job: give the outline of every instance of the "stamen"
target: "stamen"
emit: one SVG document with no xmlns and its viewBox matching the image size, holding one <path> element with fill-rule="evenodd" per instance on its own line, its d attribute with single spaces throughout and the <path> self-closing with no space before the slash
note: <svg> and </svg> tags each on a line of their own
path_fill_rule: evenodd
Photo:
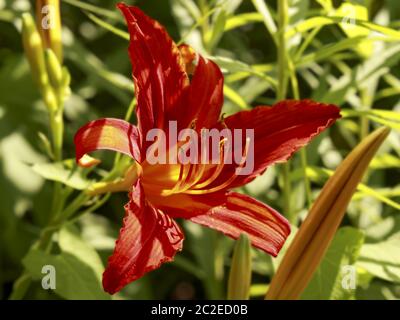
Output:
<svg viewBox="0 0 400 320">
<path fill-rule="evenodd" d="M 220 150 L 219 154 L 220 158 L 217 167 L 213 173 L 209 178 L 202 182 L 196 185 L 195 189 L 201 189 L 211 184 L 220 174 L 225 164 L 226 156 L 225 152 L 224 154 L 224 149 L 225 143 L 227 140 L 227 138 L 225 138 L 220 141 Z"/>
<path fill-rule="evenodd" d="M 228 179 L 222 184 L 212 188 L 208 189 L 202 189 L 200 190 L 196 189 L 188 190 L 184 193 L 191 194 L 203 194 L 216 192 L 224 189 L 228 186 L 237 178 L 236 171 L 237 170 L 235 170 L 231 177 Z M 247 158 L 250 145 L 250 138 L 246 138 L 246 142 L 245 149 L 240 162 L 239 163 L 239 168 L 242 168 L 246 162 L 246 158 Z"/>
<path fill-rule="evenodd" d="M 197 122 L 197 118 L 196 118 L 191 122 L 189 127 L 191 128 L 189 129 L 196 129 Z"/>
<path fill-rule="evenodd" d="M 201 164 L 197 165 L 193 165 L 193 171 L 196 172 L 190 175 L 190 176 L 185 183 L 185 187 L 178 191 L 180 192 L 184 192 L 192 187 L 198 183 L 202 177 L 205 170 L 206 165 L 204 164 Z M 193 179 L 189 179 L 193 177 L 195 178 Z M 199 168 L 198 169 L 198 170 L 195 169 Z"/>
<path fill-rule="evenodd" d="M 164 189 L 161 193 L 162 196 L 167 196 L 171 195 L 175 193 L 182 193 L 188 190 L 199 182 L 203 176 L 205 169 L 207 165 L 202 163 L 198 165 L 192 164 L 181 164 L 180 169 L 180 173 L 177 182 L 172 189 Z M 227 140 L 226 138 L 220 141 L 220 160 L 217 169 L 214 173 L 212 177 L 200 184 L 206 186 L 216 179 L 222 170 L 224 163 L 222 158 L 223 156 L 223 150 L 224 144 Z M 180 148 L 180 152 L 182 151 Z"/>
<path fill-rule="evenodd" d="M 180 170 L 178 179 L 176 183 L 172 189 L 166 189 L 162 190 L 161 194 L 162 196 L 166 196 L 179 192 L 183 183 L 185 182 L 188 177 L 191 170 L 191 166 L 189 165 L 185 165 L 181 164 L 180 166 Z"/>
<path fill-rule="evenodd" d="M 223 113 L 220 118 L 220 121 L 224 129 L 227 129 L 228 127 L 225 122 L 225 113 Z"/>
</svg>

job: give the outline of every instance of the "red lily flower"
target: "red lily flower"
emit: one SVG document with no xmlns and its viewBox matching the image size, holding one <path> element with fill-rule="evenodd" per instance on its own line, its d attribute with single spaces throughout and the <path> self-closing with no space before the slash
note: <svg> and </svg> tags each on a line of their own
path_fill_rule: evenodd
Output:
<svg viewBox="0 0 400 320">
<path fill-rule="evenodd" d="M 124 286 L 164 263 L 172 260 L 177 251 L 181 250 L 184 237 L 174 218 L 183 218 L 219 231 L 235 239 L 245 232 L 254 246 L 276 257 L 290 232 L 290 226 L 286 219 L 273 209 L 249 196 L 230 191 L 251 181 L 273 163 L 286 161 L 292 154 L 340 117 L 337 106 L 318 103 L 309 100 L 295 101 L 283 101 L 271 107 L 260 107 L 238 113 L 221 120 L 220 115 L 223 102 L 223 76 L 218 66 L 213 62 L 195 54 L 189 46 L 177 46 L 162 26 L 135 7 L 119 4 L 119 8 L 125 16 L 130 34 L 129 54 L 133 67 L 133 76 L 138 104 L 136 112 L 138 121 L 137 127 L 118 119 L 103 119 L 90 122 L 79 130 L 75 136 L 76 156 L 78 163 L 86 153 L 101 149 L 114 150 L 130 156 L 135 160 L 139 168 L 135 183 L 129 186 L 129 201 L 125 208 L 126 213 L 118 240 L 103 277 L 103 288 L 112 295 Z M 198 131 L 205 128 L 254 129 L 254 171 L 247 175 L 235 175 L 236 164 L 150 164 L 146 159 L 146 149 L 148 145 L 144 138 L 149 130 L 155 128 L 168 128 L 169 121 L 177 121 L 179 129 L 191 127 Z"/>
</svg>

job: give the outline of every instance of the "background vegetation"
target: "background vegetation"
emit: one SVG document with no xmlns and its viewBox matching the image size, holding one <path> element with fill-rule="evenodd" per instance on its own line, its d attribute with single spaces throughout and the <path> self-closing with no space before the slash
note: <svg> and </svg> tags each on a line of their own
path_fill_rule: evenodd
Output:
<svg viewBox="0 0 400 320">
<path fill-rule="evenodd" d="M 282 167 L 273 167 L 242 190 L 280 210 L 292 221 L 294 232 L 329 175 L 356 144 L 377 126 L 384 124 L 394 129 L 372 163 L 367 176 L 355 195 L 344 220 L 327 254 L 302 298 L 309 299 L 400 299 L 400 132 L 400 2 L 395 0 L 334 1 L 326 0 L 289 0 L 288 24 L 283 42 L 277 33 L 277 1 L 245 0 L 167 0 L 126 1 L 137 5 L 150 16 L 162 23 L 177 42 L 186 42 L 219 64 L 225 75 L 225 97 L 224 112 L 228 114 L 257 105 L 269 105 L 277 101 L 277 56 L 287 54 L 287 92 L 279 95 L 291 98 L 308 98 L 340 105 L 344 118 L 291 160 L 288 166 L 289 175 L 282 175 Z M 123 193 L 84 201 L 76 208 L 75 219 L 56 233 L 57 242 L 51 253 L 26 254 L 48 225 L 52 212 L 52 196 L 55 180 L 69 192 L 65 207 L 78 197 L 92 175 L 75 171 L 72 179 L 69 173 L 74 160 L 53 164 L 47 154 L 49 141 L 48 113 L 32 77 L 22 46 L 20 17 L 23 12 L 34 11 L 34 3 L 26 0 L 0 0 L 0 298 L 8 298 L 17 279 L 26 272 L 33 280 L 22 297 L 33 299 L 110 299 L 102 290 L 100 280 L 105 261 L 112 251 L 120 226 L 127 195 Z M 133 96 L 124 20 L 115 7 L 116 1 L 89 1 L 63 0 L 61 4 L 64 51 L 64 63 L 71 75 L 71 95 L 65 103 L 64 113 L 65 129 L 63 155 L 65 160 L 74 158 L 73 135 L 79 127 L 90 120 L 104 117 L 124 118 Z M 190 223 L 182 222 L 186 236 L 184 249 L 173 262 L 131 284 L 114 297 L 123 299 L 208 298 L 225 298 L 233 241 L 214 232 Z M 251 296 L 256 299 L 264 295 L 278 262 L 258 250 L 253 250 Z M 49 261 L 57 267 L 57 287 L 55 291 L 43 290 L 40 284 L 40 266 Z M 356 290 L 344 290 L 341 285 L 343 265 L 354 265 L 358 273 Z M 96 175 L 104 176 L 113 163 L 113 155 L 104 152 L 102 169 Z M 284 191 L 289 179 L 291 190 Z"/>
</svg>

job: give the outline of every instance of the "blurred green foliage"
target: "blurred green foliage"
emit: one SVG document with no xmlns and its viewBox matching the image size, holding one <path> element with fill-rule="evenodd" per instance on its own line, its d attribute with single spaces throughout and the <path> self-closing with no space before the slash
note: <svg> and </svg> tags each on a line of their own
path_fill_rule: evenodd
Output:
<svg viewBox="0 0 400 320">
<path fill-rule="evenodd" d="M 351 149 L 375 127 L 383 124 L 393 129 L 348 209 L 348 213 L 325 258 L 302 298 L 309 299 L 400 299 L 400 178 L 400 10 L 399 1 L 385 0 L 331 1 L 327 0 L 289 0 L 289 25 L 286 35 L 290 74 L 287 97 L 313 98 L 317 101 L 340 104 L 344 118 L 307 147 L 307 169 L 302 171 L 300 156 L 296 155 L 291 161 L 292 204 L 297 226 L 307 213 L 305 178 L 311 181 L 311 191 L 314 199 L 331 172 Z M 63 228 L 58 234 L 57 254 L 28 250 L 50 218 L 53 181 L 64 183 L 75 194 L 88 183 L 87 172 L 76 172 L 70 177 L 65 170 L 70 164 L 49 164 L 44 137 L 49 136 L 48 115 L 33 80 L 22 48 L 20 15 L 25 11 L 34 11 L 34 3 L 27 0 L 0 0 L 0 298 L 8 298 L 13 284 L 25 267 L 36 280 L 27 293 L 26 299 L 95 299 L 110 298 L 101 290 L 100 275 L 107 258 L 112 251 L 121 223 L 126 194 L 114 194 L 100 207 L 87 206 L 90 210 Z M 218 63 L 225 73 L 225 97 L 224 112 L 228 114 L 260 104 L 269 105 L 275 102 L 277 80 L 276 1 L 207 0 L 129 1 L 163 24 L 175 40 L 189 43 L 198 51 Z M 72 94 L 65 104 L 64 160 L 74 158 L 73 136 L 77 129 L 88 121 L 102 117 L 123 118 L 133 96 L 133 86 L 130 77 L 131 68 L 127 53 L 126 28 L 122 18 L 115 8 L 116 1 L 90 1 L 64 0 L 61 5 L 65 63 L 71 75 Z M 175 260 L 128 286 L 113 298 L 119 299 L 158 299 L 225 298 L 233 245 L 232 241 L 212 231 L 187 222 L 182 222 L 186 235 L 184 250 Z M 279 209 L 283 209 L 282 183 L 278 167 L 274 167 L 241 190 Z M 276 261 L 253 248 L 252 298 L 262 297 L 276 268 Z M 60 277 L 55 291 L 43 290 L 40 285 L 41 274 L 39 268 L 46 260 L 57 266 Z M 348 264 L 357 269 L 357 288 L 345 290 L 341 286 L 341 269 Z M 113 156 L 106 152 L 102 156 L 104 170 L 111 167 Z"/>
</svg>

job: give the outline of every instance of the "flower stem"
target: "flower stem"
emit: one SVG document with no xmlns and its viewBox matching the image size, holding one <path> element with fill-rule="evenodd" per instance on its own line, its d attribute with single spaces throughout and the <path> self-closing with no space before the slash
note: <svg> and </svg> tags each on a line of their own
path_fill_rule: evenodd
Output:
<svg viewBox="0 0 400 320">
<path fill-rule="evenodd" d="M 360 140 L 363 140 L 369 133 L 369 120 L 367 116 L 363 114 L 360 118 Z M 361 90 L 361 92 L 362 110 L 368 110 L 370 109 L 372 104 L 372 100 L 367 88 L 365 88 Z"/>
<path fill-rule="evenodd" d="M 287 73 L 288 68 L 287 61 L 286 45 L 285 32 L 288 21 L 288 4 L 287 0 L 279 0 L 278 3 L 278 33 L 277 52 L 278 74 L 277 101 L 284 100 L 286 96 L 288 76 Z M 292 223 L 293 218 L 290 201 L 291 188 L 290 173 L 290 160 L 288 162 L 282 165 L 283 169 L 282 171 L 283 183 L 284 205 L 284 211 L 287 216 Z"/>
<path fill-rule="evenodd" d="M 303 175 L 303 179 L 308 209 L 310 209 L 312 204 L 312 197 L 311 184 L 309 179 L 307 175 L 307 168 L 308 164 L 307 155 L 307 150 L 305 145 L 300 151 L 300 158 L 302 171 Z M 295 67 L 292 60 L 287 56 L 289 66 L 291 83 L 293 94 L 294 99 L 299 100 L 300 96 L 297 77 Z M 296 221 L 291 221 L 294 222 Z"/>
<path fill-rule="evenodd" d="M 133 114 L 136 104 L 136 98 L 133 98 L 131 101 L 130 105 L 129 105 L 124 118 L 125 121 L 130 122 L 130 120 Z M 117 167 L 118 167 L 120 159 L 121 159 L 121 153 L 116 153 L 114 160 L 113 169 L 110 171 L 112 171 Z"/>
<path fill-rule="evenodd" d="M 278 76 L 278 85 L 277 96 L 278 100 L 282 100 L 286 98 L 287 80 L 287 61 L 285 32 L 288 21 L 288 7 L 287 0 L 279 0 L 278 3 L 278 44 L 277 48 Z"/>
</svg>

